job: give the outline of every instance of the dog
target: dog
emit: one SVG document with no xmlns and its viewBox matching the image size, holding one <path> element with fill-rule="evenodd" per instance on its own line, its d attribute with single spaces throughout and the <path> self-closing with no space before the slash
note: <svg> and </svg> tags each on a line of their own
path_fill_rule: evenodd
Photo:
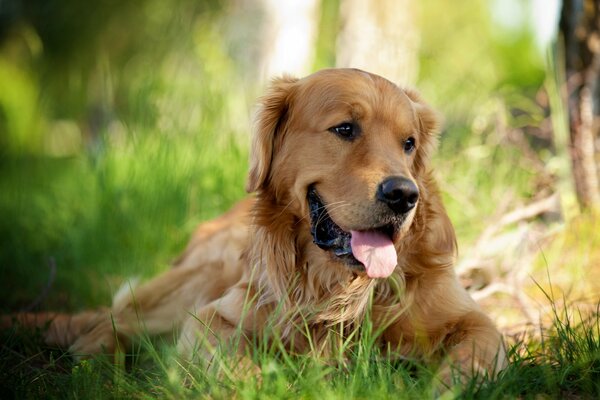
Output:
<svg viewBox="0 0 600 400">
<path fill-rule="evenodd" d="M 24 325 L 46 325 L 45 342 L 67 348 L 77 357 L 126 348 L 129 339 L 141 333 L 160 334 L 179 329 L 178 352 L 187 360 L 209 359 L 217 345 L 241 332 L 243 340 L 229 342 L 237 353 L 244 354 L 250 342 L 266 340 L 264 328 L 270 326 L 281 342 L 293 352 L 332 356 L 340 338 L 347 339 L 369 319 L 381 347 L 401 356 L 437 360 L 456 366 L 468 377 L 483 371 L 493 375 L 507 365 L 501 334 L 460 284 L 453 269 L 457 251 L 455 234 L 428 163 L 437 141 L 438 117 L 416 91 L 399 87 L 379 76 L 356 69 L 325 69 L 301 79 L 286 76 L 274 80 L 265 96 L 260 100 L 254 127 L 247 191 L 253 194 L 222 216 L 201 225 L 173 267 L 147 283 L 118 292 L 111 307 L 70 315 L 54 313 L 20 314 L 12 317 Z"/>
</svg>

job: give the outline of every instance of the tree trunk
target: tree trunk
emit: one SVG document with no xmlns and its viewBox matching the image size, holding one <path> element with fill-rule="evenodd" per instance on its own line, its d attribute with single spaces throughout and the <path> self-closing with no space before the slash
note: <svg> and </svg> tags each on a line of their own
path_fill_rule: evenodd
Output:
<svg viewBox="0 0 600 400">
<path fill-rule="evenodd" d="M 226 29 L 234 59 L 244 67 L 242 72 L 251 82 L 263 84 L 273 78 L 286 74 L 298 77 L 302 77 L 309 74 L 314 61 L 320 11 L 320 0 L 234 0 L 229 2 Z"/>
<path fill-rule="evenodd" d="M 262 71 L 262 79 L 267 79 L 287 73 L 301 78 L 311 72 L 311 66 L 314 60 L 314 52 L 317 33 L 319 9 L 320 2 L 316 0 L 290 0 L 286 1 L 268 0 L 262 0 L 266 13 L 266 27 Z"/>
<path fill-rule="evenodd" d="M 600 122 L 600 0 L 564 0 L 561 15 L 560 30 L 564 40 L 569 116 L 571 156 L 575 186 L 580 207 L 584 209 L 600 206 L 599 172 L 597 160 Z"/>
<path fill-rule="evenodd" d="M 338 67 L 355 67 L 379 74 L 396 83 L 402 85 L 414 84 L 417 77 L 418 67 L 418 48 L 420 39 L 417 27 L 415 23 L 415 2 L 410 0 L 381 0 L 377 1 L 359 0 L 341 0 L 341 7 L 342 28 L 338 38 L 337 58 L 336 63 Z"/>
</svg>

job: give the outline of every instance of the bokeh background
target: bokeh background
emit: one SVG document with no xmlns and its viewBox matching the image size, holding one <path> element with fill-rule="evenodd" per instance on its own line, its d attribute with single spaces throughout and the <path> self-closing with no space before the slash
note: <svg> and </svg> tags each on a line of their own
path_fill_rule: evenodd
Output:
<svg viewBox="0 0 600 400">
<path fill-rule="evenodd" d="M 600 243 L 593 212 L 581 212 L 573 189 L 568 152 L 568 122 L 563 94 L 564 74 L 556 35 L 561 5 L 559 1 L 479 0 L 458 1 L 258 0 L 141 0 L 121 1 L 37 0 L 0 2 L 0 290 L 2 311 L 42 309 L 77 310 L 110 303 L 111 294 L 127 279 L 137 276 L 147 278 L 169 267 L 198 223 L 221 213 L 243 196 L 253 104 L 273 76 L 285 73 L 301 76 L 321 68 L 340 66 L 360 67 L 382 75 L 402 85 L 414 85 L 445 118 L 439 151 L 433 162 L 459 239 L 460 257 L 457 269 L 463 282 L 506 330 L 537 322 L 548 306 L 544 292 L 553 286 L 557 298 L 592 305 L 598 302 Z"/>
</svg>

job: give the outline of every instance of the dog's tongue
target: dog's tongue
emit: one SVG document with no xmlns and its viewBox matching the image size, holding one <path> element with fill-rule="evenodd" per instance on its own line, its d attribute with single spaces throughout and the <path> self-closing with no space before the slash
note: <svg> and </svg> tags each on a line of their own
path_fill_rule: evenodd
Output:
<svg viewBox="0 0 600 400">
<path fill-rule="evenodd" d="M 385 235 L 381 233 L 372 231 L 351 231 L 351 246 L 354 257 L 364 265 L 368 276 L 371 278 L 385 278 L 391 275 L 397 264 L 397 254 L 392 241 Z"/>
</svg>

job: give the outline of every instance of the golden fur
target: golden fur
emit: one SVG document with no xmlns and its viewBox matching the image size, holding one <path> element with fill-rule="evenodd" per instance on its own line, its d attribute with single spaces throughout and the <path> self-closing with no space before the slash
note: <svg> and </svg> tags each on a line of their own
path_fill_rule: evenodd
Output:
<svg viewBox="0 0 600 400">
<path fill-rule="evenodd" d="M 116 296 L 112 307 L 71 316 L 54 314 L 21 314 L 16 317 L 29 326 L 51 320 L 46 340 L 69 348 L 74 355 L 88 355 L 126 345 L 129 338 L 144 331 L 157 335 L 180 327 L 179 351 L 184 358 L 209 357 L 209 347 L 196 347 L 228 339 L 239 328 L 246 339 L 261 339 L 265 325 L 273 327 L 281 339 L 293 352 L 309 352 L 308 331 L 313 342 L 312 351 L 327 355 L 336 350 L 335 337 L 347 335 L 371 317 L 375 331 L 380 333 L 382 347 L 403 355 L 436 359 L 446 353 L 467 375 L 479 370 L 497 371 L 506 364 L 501 335 L 458 282 L 453 270 L 456 254 L 455 234 L 428 165 L 436 141 L 437 117 L 414 90 L 401 89 L 381 77 L 357 70 L 335 69 L 321 71 L 300 80 L 289 77 L 277 79 L 261 101 L 256 120 L 247 190 L 255 195 L 241 202 L 225 215 L 200 226 L 174 267 L 151 281 Z M 403 176 L 415 182 L 420 192 L 417 206 L 407 214 L 393 239 L 399 262 L 393 274 L 387 279 L 370 279 L 365 273 L 347 266 L 330 253 L 316 246 L 311 235 L 307 188 L 316 187 L 332 220 L 345 231 L 375 227 L 383 206 L 374 200 L 378 185 L 386 176 Z M 360 123 L 360 136 L 351 142 L 334 135 L 329 128 L 349 119 Z M 403 150 L 403 142 L 412 135 L 416 140 L 416 150 L 410 154 Z M 245 341 L 240 342 L 238 351 L 243 351 Z"/>
</svg>

